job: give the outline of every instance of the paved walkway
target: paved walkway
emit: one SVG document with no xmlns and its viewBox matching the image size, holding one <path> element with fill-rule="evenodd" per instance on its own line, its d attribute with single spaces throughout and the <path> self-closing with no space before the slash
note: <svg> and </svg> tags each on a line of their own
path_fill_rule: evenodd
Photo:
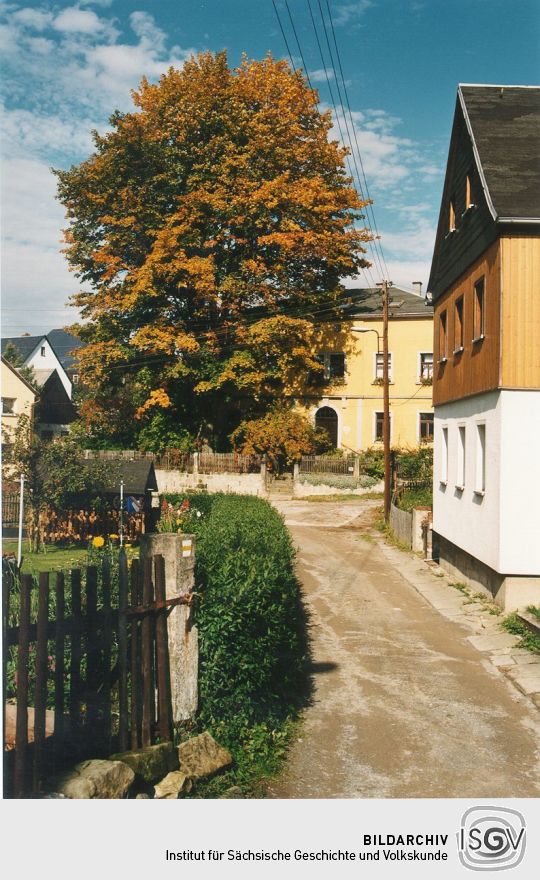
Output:
<svg viewBox="0 0 540 880">
<path fill-rule="evenodd" d="M 284 775 L 269 788 L 270 798 L 438 797 L 536 797 L 540 795 L 537 755 L 539 740 L 538 713 L 532 701 L 518 691 L 489 659 L 491 650 L 515 664 L 515 638 L 499 632 L 495 619 L 486 613 L 486 636 L 497 643 L 482 654 L 482 630 L 471 604 L 464 606 L 465 597 L 428 569 L 422 560 L 385 545 L 371 529 L 374 502 L 337 504 L 279 500 L 275 505 L 283 512 L 299 550 L 299 573 L 311 615 L 314 691 L 312 704 L 306 711 L 302 732 L 291 750 Z"/>
</svg>

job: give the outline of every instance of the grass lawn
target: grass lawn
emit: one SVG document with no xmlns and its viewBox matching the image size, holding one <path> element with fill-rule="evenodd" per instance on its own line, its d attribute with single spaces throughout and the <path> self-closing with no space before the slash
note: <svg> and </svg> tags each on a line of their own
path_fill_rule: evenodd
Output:
<svg viewBox="0 0 540 880">
<path fill-rule="evenodd" d="M 361 500 L 379 500 L 383 498 L 383 493 L 377 492 L 368 492 L 361 494 L 352 494 L 348 495 L 336 493 L 337 494 L 317 495 L 306 496 L 303 498 L 299 498 L 294 500 L 312 502 L 337 502 L 335 501 L 356 503 Z"/>
<path fill-rule="evenodd" d="M 48 545 L 39 553 L 34 553 L 29 550 L 28 542 L 23 541 L 23 557 L 22 574 L 36 574 L 42 571 L 54 572 L 62 570 L 84 567 L 88 558 L 87 548 L 74 545 L 62 548 Z M 16 557 L 17 551 L 17 540 L 7 539 L 2 542 L 3 553 L 13 553 Z M 138 555 L 138 548 L 128 549 L 128 559 Z"/>
</svg>

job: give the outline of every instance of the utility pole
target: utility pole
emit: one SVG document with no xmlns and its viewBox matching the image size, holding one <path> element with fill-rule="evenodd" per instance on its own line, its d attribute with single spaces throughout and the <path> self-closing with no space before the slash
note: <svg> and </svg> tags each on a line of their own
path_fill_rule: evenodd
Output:
<svg viewBox="0 0 540 880">
<path fill-rule="evenodd" d="M 389 290 L 392 285 L 392 281 L 384 280 L 377 285 L 382 289 L 383 323 L 383 439 L 384 461 L 384 518 L 388 523 L 391 501 L 391 466 L 390 443 L 390 410 L 389 399 L 388 336 L 389 314 Z"/>
</svg>

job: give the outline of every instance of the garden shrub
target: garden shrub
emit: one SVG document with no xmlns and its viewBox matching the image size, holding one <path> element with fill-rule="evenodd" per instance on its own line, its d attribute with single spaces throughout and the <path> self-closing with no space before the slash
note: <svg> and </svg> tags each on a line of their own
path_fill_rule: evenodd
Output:
<svg viewBox="0 0 540 880">
<path fill-rule="evenodd" d="M 224 495 L 213 500 L 208 517 L 200 518 L 196 567 L 197 591 L 201 594 L 196 610 L 200 649 L 199 668 L 200 721 L 216 732 L 223 740 L 232 744 L 239 738 L 246 738 L 248 730 L 262 724 L 267 729 L 278 727 L 297 707 L 302 695 L 307 654 L 304 613 L 294 569 L 294 552 L 290 537 L 280 516 L 265 500 L 248 496 Z"/>
<path fill-rule="evenodd" d="M 352 475 L 340 474 L 304 474 L 299 477 L 299 483 L 316 486 L 327 486 L 339 489 L 346 489 L 369 488 L 373 486 L 378 482 L 377 478 L 367 474 L 356 477 Z"/>
</svg>

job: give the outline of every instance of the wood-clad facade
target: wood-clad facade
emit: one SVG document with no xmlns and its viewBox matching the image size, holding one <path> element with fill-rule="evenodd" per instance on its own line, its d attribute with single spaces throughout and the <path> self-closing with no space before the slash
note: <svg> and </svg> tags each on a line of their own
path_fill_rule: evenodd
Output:
<svg viewBox="0 0 540 880">
<path fill-rule="evenodd" d="M 502 350 L 501 365 L 501 388 L 536 389 L 540 388 L 540 237 L 536 236 L 515 235 L 503 237 L 500 242 L 502 293 L 501 322 Z"/>
<path fill-rule="evenodd" d="M 540 484 L 540 301 L 540 87 L 459 86 L 429 286 L 434 301 L 434 465 L 433 528 L 440 564 L 456 578 L 487 589 L 506 610 L 540 603 L 540 514 L 534 489 Z"/>
<path fill-rule="evenodd" d="M 434 406 L 440 404 L 497 388 L 499 384 L 501 340 L 500 327 L 501 307 L 501 264 L 499 243 L 495 241 L 437 301 L 434 314 L 435 340 Z M 484 332 L 475 336 L 474 324 L 475 289 L 483 281 L 484 292 Z M 456 345 L 457 338 L 456 327 L 457 319 L 456 304 L 460 299 L 463 304 L 462 331 L 463 335 L 463 346 Z M 446 357 L 443 350 L 441 322 L 445 320 L 446 315 Z"/>
</svg>

